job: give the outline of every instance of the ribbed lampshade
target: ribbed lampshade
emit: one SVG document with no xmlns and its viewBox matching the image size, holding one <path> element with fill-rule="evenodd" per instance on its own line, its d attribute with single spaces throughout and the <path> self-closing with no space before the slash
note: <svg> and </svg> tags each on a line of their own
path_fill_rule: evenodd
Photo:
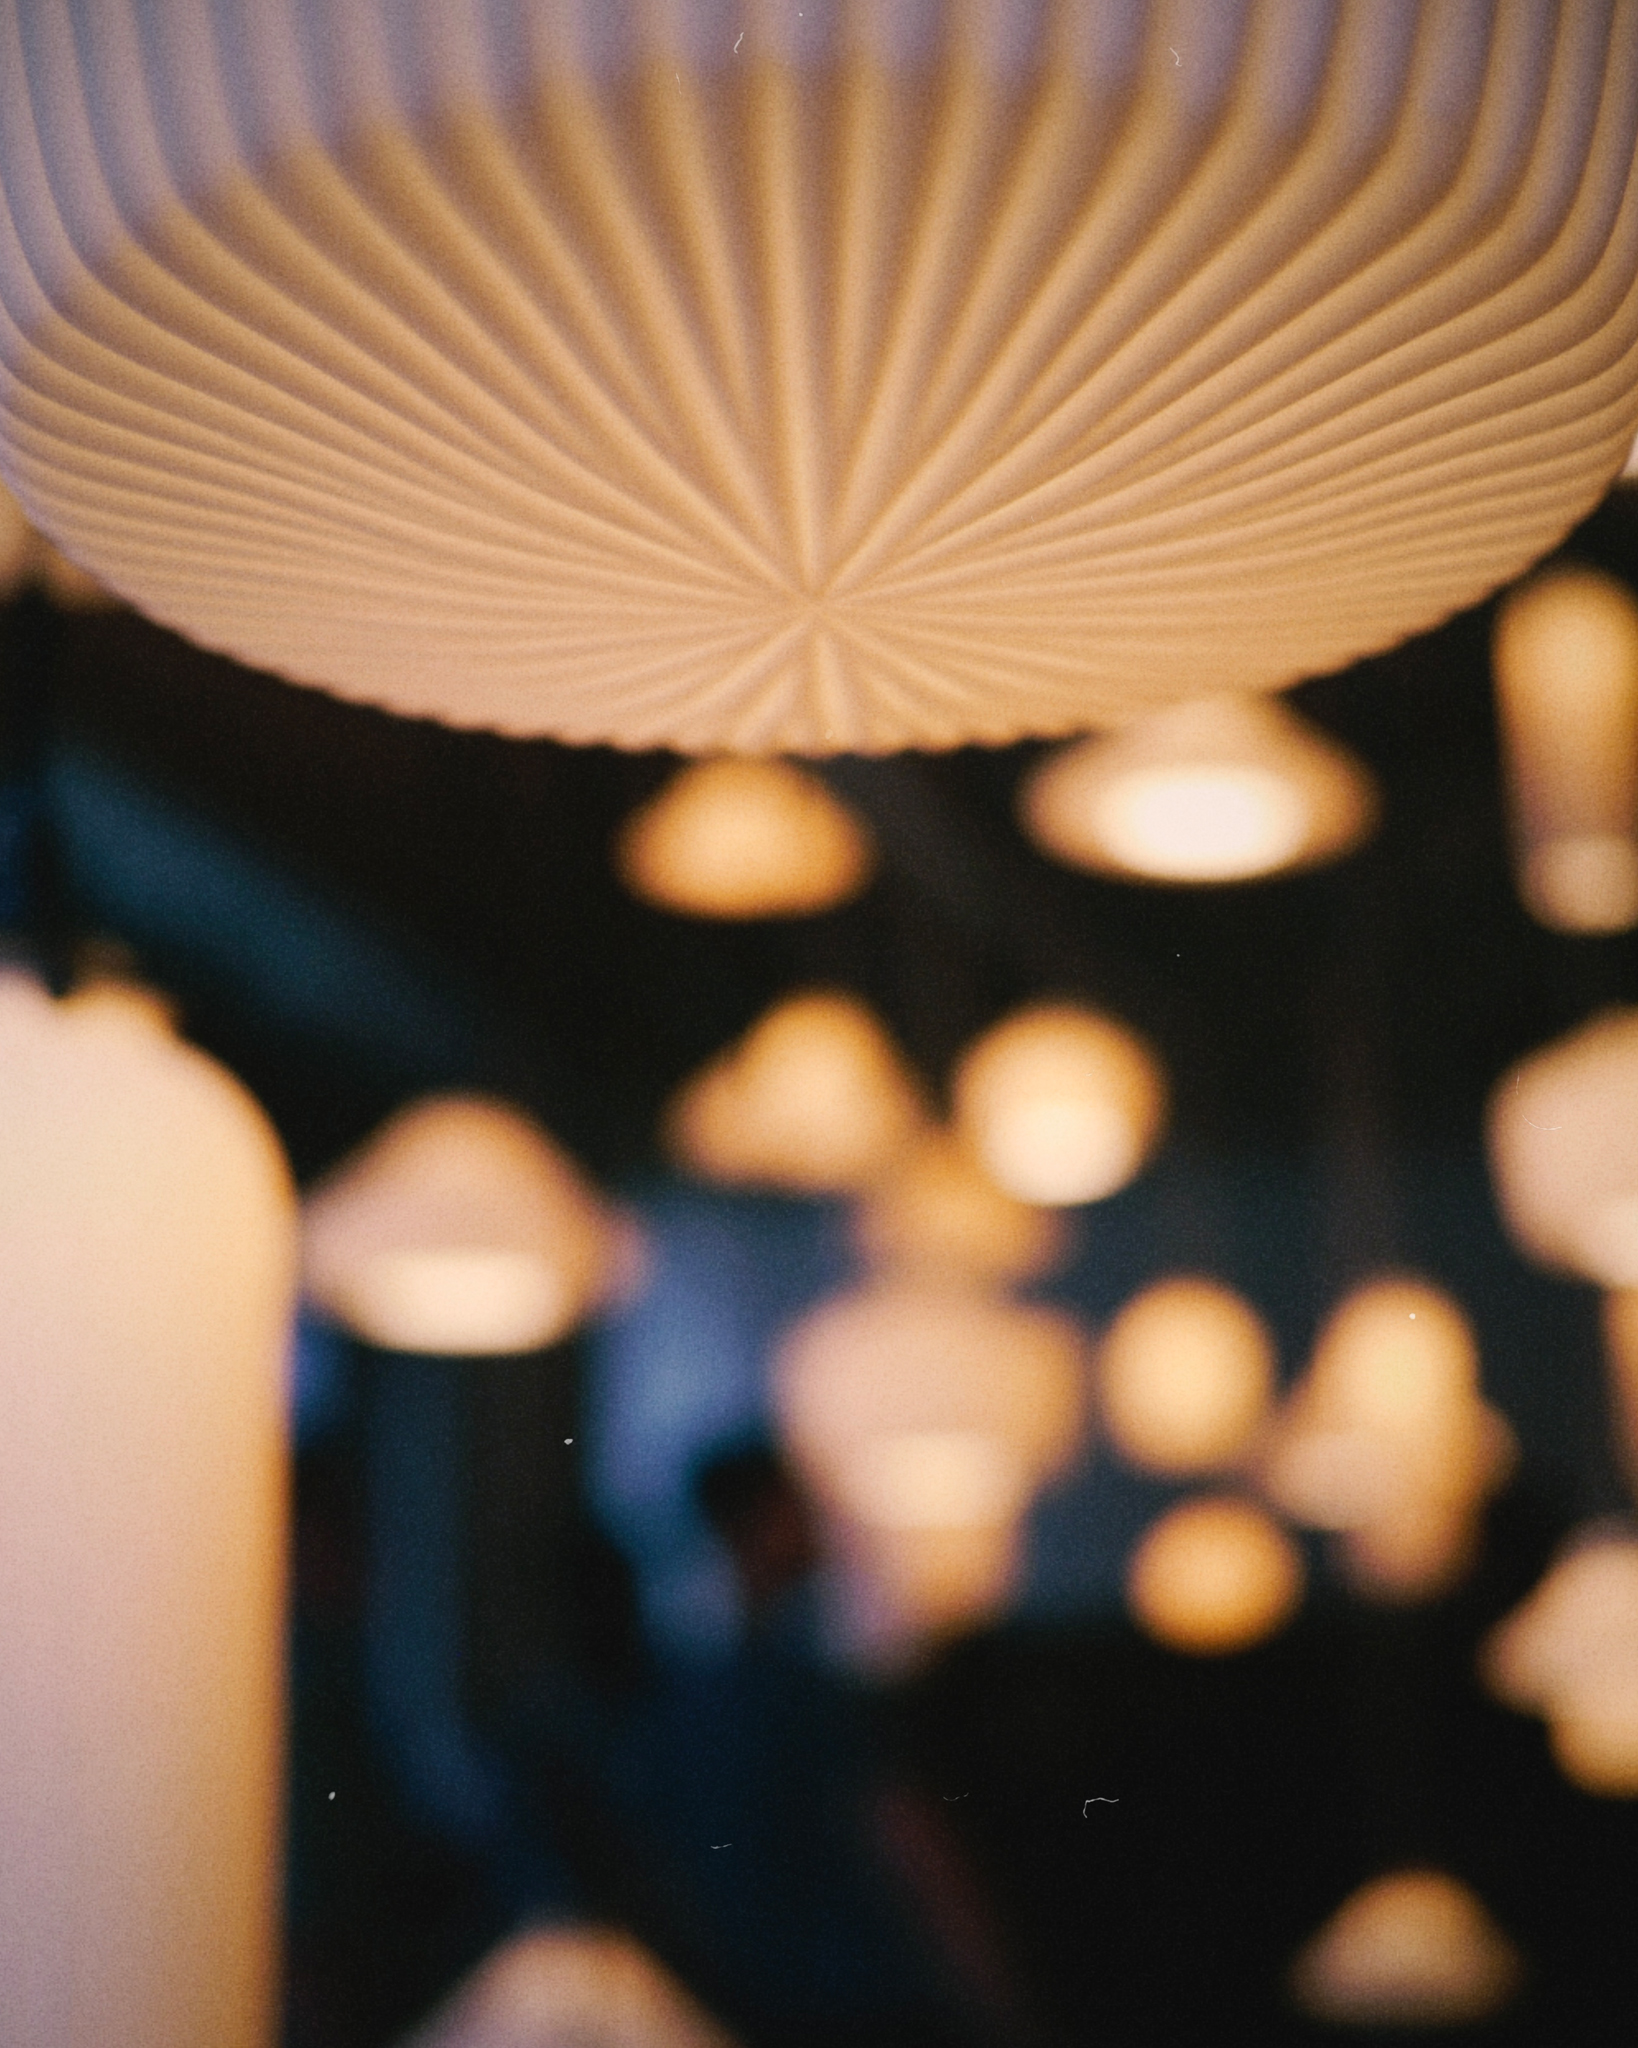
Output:
<svg viewBox="0 0 1638 2048">
<path fill-rule="evenodd" d="M 789 0 L 566 0 L 213 4 L 211 0 L 0 0 L 0 467 L 33 516 L 77 561 L 161 620 L 252 663 L 408 712 L 517 732 L 701 750 L 885 749 L 1073 730 L 1196 693 L 1274 687 L 1396 642 L 1517 575 L 1601 498 L 1638 426 L 1638 6 L 1195 0 L 991 0 L 968 8 Z"/>
</svg>

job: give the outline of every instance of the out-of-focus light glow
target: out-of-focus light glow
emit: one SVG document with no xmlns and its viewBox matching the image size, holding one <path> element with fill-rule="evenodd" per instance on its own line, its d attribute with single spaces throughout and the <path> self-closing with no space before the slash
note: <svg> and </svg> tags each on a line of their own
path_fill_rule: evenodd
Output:
<svg viewBox="0 0 1638 2048">
<path fill-rule="evenodd" d="M 1497 1083 L 1486 1116 L 1493 1179 L 1504 1218 L 1523 1249 L 1541 1262 L 1614 1287 L 1638 1286 L 1638 1008 L 1610 1010 L 1516 1065 Z"/>
<path fill-rule="evenodd" d="M 617 847 L 618 870 L 633 892 L 660 907 L 700 917 L 737 920 L 810 914 L 835 906 L 855 895 L 868 881 L 874 857 L 864 828 L 816 776 L 780 761 L 722 757 L 685 768 L 625 824 Z"/>
<path fill-rule="evenodd" d="M 1018 1554 L 1017 1527 L 1034 1490 L 1073 1455 L 1085 1424 L 1086 1350 L 1078 1325 L 1056 1311 L 1015 1303 L 954 1282 L 899 1277 L 879 1280 L 823 1304 L 795 1325 L 780 1345 L 774 1367 L 774 1404 L 782 1439 L 825 1516 L 831 1550 L 851 1585 L 854 1624 L 882 1650 L 911 1648 L 933 1633 L 978 1621 L 1005 1599 Z"/>
<path fill-rule="evenodd" d="M 649 1952 L 625 1933 L 591 1926 L 535 1928 L 510 1939 L 481 1962 L 429 2019 L 401 2044 L 401 2048 L 545 2048 L 573 2042 L 575 2048 L 733 2048 L 729 2038 Z"/>
<path fill-rule="evenodd" d="M 1515 1452 L 1510 1430 L 1479 1396 L 1477 1351 L 1470 1327 L 1458 1306 L 1438 1289 L 1412 1279 L 1389 1275 L 1356 1288 L 1334 1311 L 1321 1333 L 1309 1371 L 1288 1402 L 1263 1467 L 1264 1484 L 1273 1499 L 1300 1522 L 1342 1533 L 1344 1556 L 1357 1591 L 1389 1601 L 1426 1599 L 1450 1585 L 1471 1560 L 1480 1504 L 1509 1468 Z"/>
<path fill-rule="evenodd" d="M 1274 1347 L 1266 1327 L 1244 1298 L 1219 1283 L 1192 1276 L 1177 1276 L 1152 1285 L 1125 1305 L 1108 1330 L 1099 1352 L 1098 1375 L 1102 1415 L 1111 1441 L 1124 1458 L 1145 1469 L 1174 1476 L 1228 1466 L 1247 1450 L 1267 1416 L 1275 1378 Z"/>
<path fill-rule="evenodd" d="M 760 1186 L 804 1194 L 853 1193 L 870 1186 L 889 1169 L 922 1127 L 925 1113 L 919 1089 L 882 1026 L 865 1005 L 846 995 L 820 992 L 790 997 L 765 1015 L 738 1043 L 712 1061 L 683 1088 L 668 1114 L 669 1146 L 682 1165 L 704 1178 L 732 1185 Z"/>
<path fill-rule="evenodd" d="M 1022 823 L 1043 850 L 1073 866 L 1139 879 L 1184 884 L 1238 882 L 1335 857 L 1357 842 L 1375 817 L 1375 797 L 1367 774 L 1352 757 L 1274 700 L 1226 697 L 1197 700 L 1052 754 L 1029 778 L 1019 797 Z"/>
<path fill-rule="evenodd" d="M 952 1084 L 957 1125 L 996 1184 L 1022 1201 L 1051 1206 L 1074 1205 L 1105 1198 L 1135 1175 L 1159 1134 L 1164 1114 L 1164 1084 L 1154 1057 L 1133 1032 L 1093 1011 L 1067 1004 L 1039 1004 L 1014 1013 L 985 1033 L 962 1057 Z"/>
<path fill-rule="evenodd" d="M 538 1349 L 566 1335 L 606 1294 L 614 1271 L 618 1232 L 577 1171 L 537 1124 L 509 1106 L 482 1098 L 454 1096 L 429 1099 L 405 1109 L 312 1193 L 305 1208 L 305 1284 L 315 1303 L 367 1341 L 390 1349 L 445 1355 L 508 1355 Z"/>
<path fill-rule="evenodd" d="M 1638 1496 L 1638 1288 L 1619 1288 L 1606 1294 L 1603 1306 L 1604 1348 L 1609 1387 L 1611 1416 L 1616 1435 L 1616 1450 L 1631 1489 Z"/>
<path fill-rule="evenodd" d="M 259 1109 L 227 1072 L 171 1035 L 153 1005 L 107 999 L 56 1003 L 24 976 L 0 973 L 0 1722 L 0 2035 L 33 2048 L 70 2048 L 111 2039 L 174 2048 L 262 2048 L 274 2037 L 287 1506 L 286 1359 L 296 1271 L 296 1200 L 276 1138 Z"/>
<path fill-rule="evenodd" d="M 1493 658 L 1524 904 L 1547 927 L 1577 934 L 1626 930 L 1638 921 L 1638 599 L 1621 581 L 1588 567 L 1561 566 L 1546 570 L 1514 590 L 1497 611 Z"/>
<path fill-rule="evenodd" d="M 1441 1870 L 1411 1869 L 1383 1875 L 1352 1894 L 1299 1955 L 1290 1976 L 1295 2000 L 1310 2016 L 1333 2024 L 1375 2026 L 1441 2026 L 1477 2022 L 1502 2009 L 1522 1975 L 1518 1955 L 1469 1888 Z"/>
<path fill-rule="evenodd" d="M 1188 1499 L 1159 1518 L 1144 1535 L 1130 1560 L 1127 1576 L 1127 1601 L 1137 1624 L 1164 1646 L 1191 1655 L 1220 1655 L 1247 1649 L 1281 1629 L 1294 1613 L 1302 1595 L 1303 1567 L 1296 1546 L 1272 1518 L 1250 1501 L 1228 1497 Z"/>
<path fill-rule="evenodd" d="M 947 1133 L 929 1129 L 857 1206 L 852 1231 L 860 1252 L 874 1267 L 897 1272 L 947 1274 L 1000 1283 L 1036 1278 L 1055 1267 L 1065 1252 L 1069 1230 L 1056 1212 L 1023 1202 L 998 1187 L 965 1147 Z"/>
<path fill-rule="evenodd" d="M 879 1529 L 952 1529 L 1009 1524 L 1026 1506 L 1033 1479 L 1024 1459 L 1002 1437 L 974 1430 L 909 1430 L 875 1437 L 859 1447 L 852 1461 L 837 1472 L 837 1490 L 843 1510 L 857 1522 Z"/>
<path fill-rule="evenodd" d="M 1567 1776 L 1588 1792 L 1603 1796 L 1638 1797 L 1638 1536 L 1625 1529 L 1593 1529 L 1571 1544 L 1524 1603 L 1491 1633 L 1481 1654 L 1481 1669 L 1495 1694 L 1517 1710 L 1540 1714 L 1548 1723 L 1554 1755 Z"/>
</svg>

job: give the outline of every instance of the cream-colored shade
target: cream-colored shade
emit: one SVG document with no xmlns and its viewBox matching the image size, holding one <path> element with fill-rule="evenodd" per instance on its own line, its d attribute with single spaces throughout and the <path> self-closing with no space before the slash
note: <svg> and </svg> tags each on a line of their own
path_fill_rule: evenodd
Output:
<svg viewBox="0 0 1638 2048">
<path fill-rule="evenodd" d="M 1199 1276 L 1175 1276 L 1153 1284 L 1126 1304 L 1111 1324 L 1099 1348 L 1097 1372 L 1101 1415 L 1112 1445 L 1128 1462 L 1160 1474 L 1180 1475 L 1229 1466 L 1247 1451 L 1267 1418 L 1274 1386 L 1276 1363 L 1272 1337 L 1254 1309 L 1231 1288 Z"/>
<path fill-rule="evenodd" d="M 617 1245 L 613 1224 L 572 1163 L 534 1122 L 510 1106 L 478 1096 L 430 1097 L 405 1108 L 311 1192 L 304 1210 L 304 1282 L 311 1300 L 354 1333 L 385 1349 L 446 1355 L 506 1355 L 537 1349 L 564 1337 L 599 1303 L 611 1283 Z"/>
<path fill-rule="evenodd" d="M 1297 2005 L 1318 2020 L 1340 2025 L 1432 2027 L 1478 2022 L 1499 2011 L 1513 1994 L 1522 1974 L 1519 1956 L 1471 1889 L 1444 1871 L 1411 1868 L 1386 1874 L 1361 1887 L 1347 1898 L 1296 1959 L 1290 1978 Z"/>
<path fill-rule="evenodd" d="M 1041 1276 L 1056 1266 L 1066 1251 L 1068 1235 L 1064 1219 L 1055 1212 L 1022 1201 L 999 1188 L 962 1144 L 947 1132 L 930 1129 L 921 1135 L 891 1170 L 859 1203 L 853 1218 L 853 1242 L 872 1265 L 888 1271 L 962 1276 L 995 1283 L 1015 1283 Z"/>
<path fill-rule="evenodd" d="M 1487 1131 L 1493 1180 L 1504 1219 L 1522 1248 L 1540 1262 L 1618 1288 L 1638 1285 L 1638 1008 L 1608 1010 L 1568 1036 L 1527 1057 L 1501 1078 L 1488 1104 Z"/>
<path fill-rule="evenodd" d="M 1294 1614 L 1302 1596 L 1304 1572 L 1298 1547 L 1268 1514 L 1252 1502 L 1228 1496 L 1187 1499 L 1161 1516 L 1144 1534 L 1129 1561 L 1126 1579 L 1127 1603 L 1142 1630 L 1167 1647 L 1191 1655 L 1224 1655 L 1247 1649 L 1277 1632 Z"/>
<path fill-rule="evenodd" d="M 1020 821 L 1043 851 L 1070 865 L 1126 878 L 1183 884 L 1233 883 L 1334 858 L 1356 843 L 1373 823 L 1377 804 L 1369 776 L 1351 755 L 1275 701 L 1241 696 L 1199 699 L 1150 715 L 1109 736 L 1085 740 L 1051 755 L 1030 775 L 1019 794 Z"/>
<path fill-rule="evenodd" d="M 887 1033 L 867 1006 L 841 993 L 810 992 L 785 999 L 688 1082 L 670 1107 L 667 1132 L 671 1152 L 688 1171 L 718 1182 L 813 1195 L 858 1192 L 886 1172 L 918 1133 L 925 1114 L 919 1089 Z"/>
<path fill-rule="evenodd" d="M 1262 1468 L 1265 1488 L 1286 1512 L 1312 1526 L 1340 1532 L 1345 1560 L 1357 1590 L 1385 1600 L 1418 1600 L 1444 1590 L 1470 1562 L 1481 1504 L 1509 1469 L 1516 1453 L 1511 1431 L 1479 1394 L 1477 1348 L 1467 1319 L 1448 1295 L 1422 1281 L 1390 1275 L 1366 1283 L 1344 1298 L 1322 1328 L 1308 1373 L 1290 1398 Z"/>
<path fill-rule="evenodd" d="M 513 1937 L 486 1956 L 439 2009 L 401 2044 L 401 2048 L 727 2048 L 732 2041 L 652 1954 L 624 1932 L 594 1926 L 566 1925 L 530 1929 Z"/>
<path fill-rule="evenodd" d="M 1520 1 L 1484 7 L 1003 0 L 977 9 L 664 0 L 612 16 L 598 0 L 478 0 L 406 11 L 391 0 L 332 0 L 319 37 L 299 0 L 226 10 L 203 0 L 4 0 L 0 36 L 0 467 L 43 528 L 117 591 L 197 640 L 288 676 L 450 722 L 691 751 L 877 749 L 1079 731 L 1187 695 L 1278 686 L 1397 642 L 1520 574 L 1596 503 L 1622 464 L 1638 421 L 1638 13 Z"/>
<path fill-rule="evenodd" d="M 1528 1599 L 1489 1636 L 1480 1663 L 1490 1688 L 1509 1705 L 1547 1719 L 1555 1757 L 1567 1775 L 1585 1790 L 1604 1796 L 1638 1796 L 1638 1534 L 1594 1528 L 1568 1547 Z"/>
<path fill-rule="evenodd" d="M 1089 1009 L 1066 1003 L 1042 1003 L 1014 1012 L 977 1039 L 962 1056 L 952 1081 L 956 1126 L 996 1185 L 1021 1200 L 1048 1206 L 1076 1205 L 1112 1195 L 1139 1170 L 1161 1130 L 1165 1111 L 1165 1080 L 1145 1043 L 1125 1027 Z"/>
<path fill-rule="evenodd" d="M 1078 1325 L 1055 1311 L 1014 1303 L 955 1281 L 898 1277 L 877 1280 L 819 1306 L 787 1333 L 774 1362 L 773 1394 L 780 1435 L 823 1514 L 829 1548 L 844 1578 L 850 1635 L 867 1659 L 890 1662 L 942 1631 L 973 1624 L 1004 1602 L 1018 1564 L 1020 1523 L 1036 1489 L 1073 1456 L 1085 1423 L 1086 1349 Z"/>
<path fill-rule="evenodd" d="M 95 610 L 110 607 L 118 601 L 92 577 L 70 560 L 33 528 L 22 506 L 0 486 L 0 603 L 31 583 L 39 586 L 53 603 L 63 610 Z"/>
<path fill-rule="evenodd" d="M 285 1359 L 296 1272 L 296 1204 L 279 1146 L 258 1107 L 222 1069 L 129 1006 L 58 1004 L 16 975 L 0 977 L 0 1882 L 0 2033 L 9 2048 L 270 2048 L 274 2039 L 286 1532 Z"/>
<path fill-rule="evenodd" d="M 1536 920 L 1559 931 L 1595 933 L 1625 930 L 1638 922 L 1638 600 L 1627 585 L 1590 567 L 1557 566 L 1511 592 L 1498 611 L 1493 643 L 1493 660 L 1523 900 Z"/>
<path fill-rule="evenodd" d="M 686 767 L 625 823 L 617 847 L 617 866 L 628 888 L 659 907 L 699 917 L 737 920 L 812 914 L 848 900 L 867 883 L 873 864 L 873 848 L 863 825 L 812 775 L 784 762 L 721 758 Z"/>
</svg>

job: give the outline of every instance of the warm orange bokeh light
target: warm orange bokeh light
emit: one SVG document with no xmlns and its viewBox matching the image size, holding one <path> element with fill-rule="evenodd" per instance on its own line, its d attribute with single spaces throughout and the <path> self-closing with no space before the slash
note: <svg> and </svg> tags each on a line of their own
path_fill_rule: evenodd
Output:
<svg viewBox="0 0 1638 2048">
<path fill-rule="evenodd" d="M 1272 1518 L 1251 1502 L 1229 1496 L 1186 1500 L 1151 1525 L 1132 1556 L 1127 1573 L 1127 1600 L 1136 1622 L 1164 1646 L 1191 1655 L 1222 1655 L 1247 1649 L 1278 1631 L 1293 1616 L 1302 1595 L 1303 1567 L 1297 1547 Z"/>
</svg>

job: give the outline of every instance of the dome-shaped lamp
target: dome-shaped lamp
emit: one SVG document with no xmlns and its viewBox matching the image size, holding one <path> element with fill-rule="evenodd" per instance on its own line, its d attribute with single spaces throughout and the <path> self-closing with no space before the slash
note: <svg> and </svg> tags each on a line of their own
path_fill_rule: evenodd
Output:
<svg viewBox="0 0 1638 2048">
<path fill-rule="evenodd" d="M 1526 1602 L 1490 1634 L 1480 1664 L 1491 1690 L 1508 1705 L 1546 1718 L 1555 1757 L 1568 1778 L 1585 1790 L 1601 1796 L 1638 1797 L 1638 1535 L 1623 1527 L 1594 1528 L 1570 1544 Z"/>
<path fill-rule="evenodd" d="M 1144 1042 L 1125 1027 L 1089 1009 L 1066 1003 L 1040 1003 L 1015 1012 L 983 1034 L 962 1056 L 952 1082 L 956 1126 L 996 1184 L 1022 1201 L 1051 1206 L 1076 1205 L 1110 1196 L 1137 1173 L 1159 1135 L 1165 1115 L 1165 1085 L 1159 1066 Z"/>
<path fill-rule="evenodd" d="M 863 826 L 817 777 L 784 761 L 720 758 L 685 767 L 624 824 L 615 853 L 620 874 L 632 892 L 663 909 L 703 918 L 742 920 L 812 914 L 846 902 L 866 885 L 873 865 L 872 844 Z"/>
<path fill-rule="evenodd" d="M 965 1146 L 946 1131 L 929 1129 L 918 1138 L 885 1177 L 862 1198 L 853 1215 L 853 1238 L 861 1254 L 873 1266 L 884 1271 L 960 1277 L 995 1284 L 1017 1284 L 1052 1271 L 1066 1253 L 1069 1231 L 1061 1214 L 1025 1202 L 997 1187 Z"/>
<path fill-rule="evenodd" d="M 1420 1601 L 1446 1589 L 1470 1562 L 1480 1506 L 1513 1463 L 1515 1444 L 1506 1423 L 1479 1395 L 1477 1347 L 1466 1317 L 1443 1291 L 1410 1277 L 1388 1275 L 1363 1284 L 1342 1300 L 1321 1330 L 1309 1370 L 1287 1403 L 1262 1475 L 1271 1497 L 1298 1521 L 1337 1532 L 1355 1589 L 1385 1601 Z"/>
<path fill-rule="evenodd" d="M 1195 700 L 1053 753 L 1030 774 L 1019 795 L 1020 818 L 1029 836 L 1049 855 L 1071 866 L 1128 879 L 1181 884 L 1235 883 L 1333 859 L 1357 844 L 1374 822 L 1377 800 L 1366 770 L 1347 752 L 1274 700 L 1241 696 Z"/>
<path fill-rule="evenodd" d="M 2 0 L 0 26 L 0 471 L 73 559 L 161 621 L 257 667 L 452 724 L 691 751 L 878 750 L 1084 731 L 1190 695 L 1278 687 L 1397 643 L 1519 575 L 1603 497 L 1638 426 L 1637 17 L 1614 5 L 1233 7 L 1218 0 L 832 7 L 792 0 L 670 0 L 651 6 L 278 0 Z"/>
<path fill-rule="evenodd" d="M 278 1142 L 256 1105 L 218 1065 L 171 1035 L 157 1006 L 114 1000 L 55 1004 L 30 980 L 0 975 L 0 1782 L 0 2033 L 31 2048 L 72 2048 L 112 2039 L 141 2048 L 264 2048 L 273 2035 L 286 1547 L 285 1362 L 296 1269 L 296 1205 Z"/>
<path fill-rule="evenodd" d="M 1247 1452 L 1267 1418 L 1275 1382 L 1276 1359 L 1272 1338 L 1257 1312 L 1234 1290 L 1204 1277 L 1182 1275 L 1157 1282 L 1129 1301 L 1113 1320 L 1098 1350 L 1098 1385 L 1102 1419 L 1113 1447 L 1130 1463 L 1159 1474 L 1178 1476 L 1228 1467 Z"/>
<path fill-rule="evenodd" d="M 1611 933 L 1638 925 L 1638 600 L 1628 586 L 1592 568 L 1562 566 L 1549 569 L 1511 593 L 1498 610 L 1493 643 L 1493 666 L 1505 749 L 1521 894 L 1530 914 L 1547 927 L 1571 933 Z"/>
<path fill-rule="evenodd" d="M 1617 1288 L 1638 1285 L 1638 1007 L 1607 1011 L 1573 1033 L 1527 1057 L 1501 1079 L 1491 1097 L 1486 1118 L 1492 1174 L 1503 1217 L 1522 1248 L 1541 1263 Z"/>
<path fill-rule="evenodd" d="M 762 1017 L 742 1039 L 693 1077 L 675 1099 L 667 1117 L 671 1152 L 686 1169 L 709 1180 L 808 1195 L 852 1193 L 868 1186 L 890 1167 L 920 1130 L 924 1114 L 920 1091 L 883 1027 L 865 1005 L 844 993 L 812 992 L 787 998 Z"/>
<path fill-rule="evenodd" d="M 1363 1886 L 1347 1898 L 1298 1956 L 1291 1973 L 1292 1994 L 1300 2009 L 1330 2025 L 1415 2028 L 1455 2026 L 1483 2021 L 1505 2007 L 1523 1974 L 1518 1954 L 1470 1888 L 1445 1872 L 1428 1868 L 1390 1872 Z"/>
<path fill-rule="evenodd" d="M 401 1111 L 311 1192 L 304 1210 L 304 1283 L 317 1306 L 370 1343 L 394 1350 L 445 1355 L 509 1355 L 539 1349 L 567 1335 L 603 1297 L 612 1279 L 618 1247 L 613 1223 L 575 1168 L 537 1124 L 510 1106 L 478 1096 L 425 1098 Z"/>
<path fill-rule="evenodd" d="M 1300 1553 L 1290 1537 L 1256 1503 L 1228 1496 L 1188 1499 L 1161 1516 L 1145 1533 L 1129 1561 L 1126 1579 L 1127 1605 L 1140 1628 L 1166 1647 L 1189 1655 L 1214 1656 L 1246 1650 L 1275 1633 L 1289 1621 L 1301 1599 L 1304 1575 Z"/>
<path fill-rule="evenodd" d="M 878 1599 L 880 1632 L 911 1638 L 975 1622 L 1005 1599 L 1016 1563 L 1017 1528 L 1035 1490 L 1070 1458 L 1081 1439 L 1085 1415 L 1085 1347 L 1077 1325 L 1056 1311 L 1013 1303 L 958 1284 L 901 1279 L 880 1281 L 821 1305 L 787 1333 L 774 1364 L 774 1400 L 782 1439 L 825 1514 L 842 1557 Z"/>
</svg>

